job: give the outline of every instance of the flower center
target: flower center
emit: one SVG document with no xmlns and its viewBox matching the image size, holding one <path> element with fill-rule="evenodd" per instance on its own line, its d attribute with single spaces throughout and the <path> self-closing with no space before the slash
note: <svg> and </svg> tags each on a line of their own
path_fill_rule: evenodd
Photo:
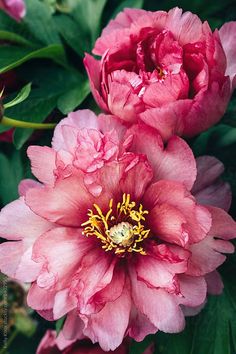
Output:
<svg viewBox="0 0 236 354">
<path fill-rule="evenodd" d="M 123 256 L 127 253 L 137 252 L 143 255 L 147 255 L 141 243 L 148 237 L 150 230 L 145 229 L 143 223 L 148 212 L 147 210 L 143 210 L 142 204 L 136 205 L 135 201 L 130 201 L 130 194 L 123 194 L 122 202 L 117 203 L 116 207 L 113 209 L 113 199 L 110 200 L 108 212 L 104 214 L 97 204 L 93 205 L 96 212 L 89 210 L 88 215 L 89 219 L 80 226 L 84 226 L 83 234 L 87 236 L 95 236 L 102 242 L 102 248 L 106 251 L 114 251 L 114 253 Z"/>
</svg>

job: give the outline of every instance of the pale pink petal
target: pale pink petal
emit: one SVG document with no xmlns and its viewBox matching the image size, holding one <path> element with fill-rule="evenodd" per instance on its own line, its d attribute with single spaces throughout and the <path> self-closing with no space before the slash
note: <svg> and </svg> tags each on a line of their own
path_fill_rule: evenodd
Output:
<svg viewBox="0 0 236 354">
<path fill-rule="evenodd" d="M 236 86 L 236 50 L 235 46 L 236 36 L 236 21 L 226 23 L 220 28 L 219 33 L 220 39 L 224 50 L 226 55 L 227 65 L 226 71 L 226 75 L 229 75 L 231 80 L 232 90 L 234 90 Z"/>
<path fill-rule="evenodd" d="M 137 153 L 142 153 L 146 155 L 154 171 L 154 180 L 159 180 L 161 179 L 178 181 L 184 183 L 189 190 L 191 189 L 196 177 L 196 163 L 192 152 L 188 145 L 182 139 L 175 137 L 170 138 L 166 147 L 165 148 L 161 138 L 156 130 L 144 124 L 141 123 L 134 126 L 127 131 L 127 136 L 133 135 L 131 150 Z"/>
<path fill-rule="evenodd" d="M 56 154 L 54 150 L 53 149 L 46 146 L 43 147 L 39 146 L 30 146 L 27 151 L 28 156 L 31 161 L 31 166 L 32 172 L 37 179 L 41 182 L 47 185 L 53 185 L 54 183 L 55 177 L 53 171 L 54 171 L 56 167 L 55 162 L 56 158 Z"/>
<path fill-rule="evenodd" d="M 34 214 L 25 204 L 23 198 L 20 198 L 4 207 L 1 211 L 0 218 L 0 237 L 3 237 L 9 240 L 19 240 L 24 239 L 25 245 L 32 245 L 32 244 L 36 238 L 46 231 L 54 227 L 51 223 L 44 219 Z M 14 222 L 9 222 L 10 220 L 14 220 Z"/>
<path fill-rule="evenodd" d="M 52 141 L 52 145 L 53 149 L 57 151 L 64 149 L 69 151 L 73 151 L 77 141 L 77 134 L 79 130 L 84 128 L 91 129 L 98 129 L 98 123 L 97 116 L 90 110 L 86 109 L 84 110 L 77 110 L 79 111 L 69 113 L 67 117 L 61 120 L 59 124 L 55 128 L 53 137 Z M 70 131 L 73 135 L 70 140 L 69 138 L 63 134 L 63 127 L 71 127 Z"/>
</svg>

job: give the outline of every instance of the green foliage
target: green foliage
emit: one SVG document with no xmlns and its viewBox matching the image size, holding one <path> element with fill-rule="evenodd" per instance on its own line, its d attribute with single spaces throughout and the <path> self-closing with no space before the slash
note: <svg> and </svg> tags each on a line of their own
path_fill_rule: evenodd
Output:
<svg viewBox="0 0 236 354">
<path fill-rule="evenodd" d="M 22 88 L 15 98 L 9 102 L 8 102 L 4 104 L 4 109 L 12 107 L 22 102 L 26 99 L 27 99 L 30 93 L 31 89 L 31 83 L 28 84 Z"/>
</svg>

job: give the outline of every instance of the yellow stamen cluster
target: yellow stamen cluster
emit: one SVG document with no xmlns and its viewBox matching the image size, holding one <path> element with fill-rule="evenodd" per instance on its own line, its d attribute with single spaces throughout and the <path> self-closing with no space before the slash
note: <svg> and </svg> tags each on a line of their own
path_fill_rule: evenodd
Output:
<svg viewBox="0 0 236 354">
<path fill-rule="evenodd" d="M 102 242 L 102 248 L 106 251 L 114 251 L 115 254 L 123 255 L 127 252 L 137 252 L 143 255 L 147 255 L 140 243 L 148 237 L 150 230 L 146 230 L 143 224 L 148 211 L 143 209 L 142 203 L 137 207 L 135 202 L 130 200 L 130 195 L 124 193 L 123 196 L 122 202 L 117 203 L 116 208 L 113 209 L 113 199 L 110 200 L 109 205 L 109 209 L 105 215 L 97 204 L 92 205 L 96 211 L 94 214 L 93 210 L 89 209 L 88 214 L 89 220 L 82 224 L 84 228 L 83 234 L 87 236 L 95 236 Z"/>
</svg>

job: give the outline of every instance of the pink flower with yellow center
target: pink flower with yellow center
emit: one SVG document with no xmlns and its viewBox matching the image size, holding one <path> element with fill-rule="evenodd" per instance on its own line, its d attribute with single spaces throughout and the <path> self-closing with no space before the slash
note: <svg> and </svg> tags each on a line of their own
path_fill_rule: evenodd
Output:
<svg viewBox="0 0 236 354">
<path fill-rule="evenodd" d="M 103 350 L 115 350 L 127 335 L 140 342 L 146 335 L 161 330 L 169 333 L 182 331 L 185 324 L 184 314 L 197 313 L 205 304 L 207 291 L 218 294 L 222 289 L 222 283 L 216 269 L 225 259 L 224 253 L 234 252 L 234 246 L 228 241 L 236 235 L 236 224 L 222 207 L 227 210 L 230 204 L 230 191 L 228 185 L 219 180 L 223 165 L 213 157 L 202 157 L 196 162 L 188 145 L 179 137 L 172 137 L 166 147 L 156 130 L 143 124 L 134 125 L 128 132 L 115 117 L 101 115 L 97 118 L 92 112 L 86 110 L 72 113 L 57 126 L 51 147 L 31 146 L 28 151 L 32 166 L 32 171 L 39 181 L 25 180 L 20 185 L 21 198 L 4 207 L 0 215 L 0 235 L 9 241 L 0 245 L 0 270 L 6 274 L 31 284 L 28 296 L 28 304 L 48 320 L 56 320 L 67 314 L 63 330 L 64 337 L 69 341 L 87 337 L 99 344 Z"/>
<path fill-rule="evenodd" d="M 24 0 L 0 0 L 0 8 L 4 10 L 8 15 L 12 17 L 16 20 L 19 21 L 25 16 L 26 10 Z"/>
</svg>

